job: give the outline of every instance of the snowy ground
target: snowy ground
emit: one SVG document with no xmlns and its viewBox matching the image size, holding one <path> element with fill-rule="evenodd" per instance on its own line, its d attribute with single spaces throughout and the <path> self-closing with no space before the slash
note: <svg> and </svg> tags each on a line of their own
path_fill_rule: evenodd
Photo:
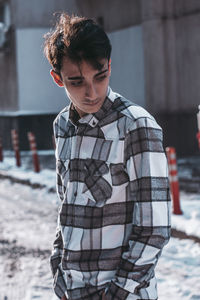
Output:
<svg viewBox="0 0 200 300">
<path fill-rule="evenodd" d="M 38 175 L 30 170 L 30 164 L 17 168 L 13 167 L 14 161 L 12 157 L 5 159 L 4 163 L 0 163 L 0 175 L 10 177 L 20 180 L 26 184 L 12 182 L 8 179 L 0 178 L 0 292 L 0 300 L 31 300 L 35 299 L 44 300 L 56 300 L 52 290 L 52 279 L 49 264 L 49 258 L 52 242 L 55 236 L 56 221 L 57 215 L 57 197 L 55 192 L 48 192 L 53 190 L 55 186 L 55 170 L 43 169 Z M 159 300 L 200 300 L 200 244 L 188 239 L 182 239 L 172 238 L 164 250 L 157 267 L 157 271 Z M 172 216 L 172 223 L 173 227 L 184 232 L 189 235 L 200 237 L 200 194 L 189 193 L 181 192 L 181 208 L 184 214 L 180 216 Z M 32 188 L 40 185 L 44 188 Z"/>
<path fill-rule="evenodd" d="M 3 300 L 6 295 L 8 300 L 50 299 L 56 299 L 53 295 L 51 287 L 52 281 L 48 260 L 55 233 L 57 204 L 56 206 L 56 194 L 47 193 L 45 189 L 41 190 L 34 190 L 30 187 L 19 184 L 13 184 L 8 180 L 4 180 L 0 182 L 0 202 L 1 206 L 0 219 L 0 277 L 0 299 Z"/>
</svg>

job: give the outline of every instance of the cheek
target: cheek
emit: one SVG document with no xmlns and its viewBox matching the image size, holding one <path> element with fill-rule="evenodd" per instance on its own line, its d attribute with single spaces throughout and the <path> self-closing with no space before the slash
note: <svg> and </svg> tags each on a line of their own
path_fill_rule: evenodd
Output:
<svg viewBox="0 0 200 300">
<path fill-rule="evenodd" d="M 106 93 L 107 93 L 109 82 L 109 80 L 108 80 L 105 82 L 104 83 L 99 89 L 99 90 L 102 95 Z"/>
<path fill-rule="evenodd" d="M 96 85 L 96 90 L 100 92 L 98 93 L 102 93 L 106 90 L 107 90 L 108 85 L 109 83 L 109 79 L 108 79 L 106 80 L 105 80 L 102 82 Z"/>
<path fill-rule="evenodd" d="M 72 88 L 65 88 L 67 96 L 71 99 L 73 100 L 77 100 L 81 97 L 81 93 L 80 89 Z"/>
</svg>

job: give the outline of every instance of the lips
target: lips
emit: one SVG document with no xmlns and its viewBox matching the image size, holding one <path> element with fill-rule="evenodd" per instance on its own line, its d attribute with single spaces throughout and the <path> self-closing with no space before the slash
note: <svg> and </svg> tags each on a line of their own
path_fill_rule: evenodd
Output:
<svg viewBox="0 0 200 300">
<path fill-rule="evenodd" d="M 98 104 L 99 103 L 99 99 L 97 100 L 84 102 L 84 105 L 94 106 Z"/>
</svg>

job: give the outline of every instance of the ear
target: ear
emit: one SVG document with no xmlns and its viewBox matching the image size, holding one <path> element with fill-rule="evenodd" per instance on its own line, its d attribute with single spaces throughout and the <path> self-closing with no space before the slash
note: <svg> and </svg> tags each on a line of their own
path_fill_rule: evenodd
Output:
<svg viewBox="0 0 200 300">
<path fill-rule="evenodd" d="M 111 75 L 111 59 L 109 59 L 108 65 L 109 75 Z"/>
<path fill-rule="evenodd" d="M 55 82 L 59 87 L 63 87 L 64 86 L 62 81 L 60 75 L 58 74 L 53 70 L 51 70 L 50 73 L 53 78 L 53 79 Z"/>
</svg>

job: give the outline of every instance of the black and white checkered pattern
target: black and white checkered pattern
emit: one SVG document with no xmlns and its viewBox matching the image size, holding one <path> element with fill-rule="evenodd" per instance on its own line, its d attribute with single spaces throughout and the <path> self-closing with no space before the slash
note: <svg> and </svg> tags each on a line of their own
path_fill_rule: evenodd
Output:
<svg viewBox="0 0 200 300">
<path fill-rule="evenodd" d="M 156 279 L 154 273 L 155 266 L 163 248 L 170 236 L 170 198 L 168 184 L 168 172 L 166 159 L 162 144 L 162 131 L 152 116 L 143 109 L 115 93 L 109 88 L 108 95 L 99 111 L 93 114 L 89 114 L 79 119 L 72 105 L 66 108 L 59 114 L 54 123 L 54 131 L 56 139 L 57 179 L 57 189 L 61 202 L 56 239 L 54 243 L 54 248 L 51 258 L 51 265 L 54 277 L 54 286 L 55 292 L 60 299 L 65 294 L 68 299 L 79 299 L 101 299 L 101 294 L 105 289 L 107 300 L 157 299 Z"/>
</svg>

